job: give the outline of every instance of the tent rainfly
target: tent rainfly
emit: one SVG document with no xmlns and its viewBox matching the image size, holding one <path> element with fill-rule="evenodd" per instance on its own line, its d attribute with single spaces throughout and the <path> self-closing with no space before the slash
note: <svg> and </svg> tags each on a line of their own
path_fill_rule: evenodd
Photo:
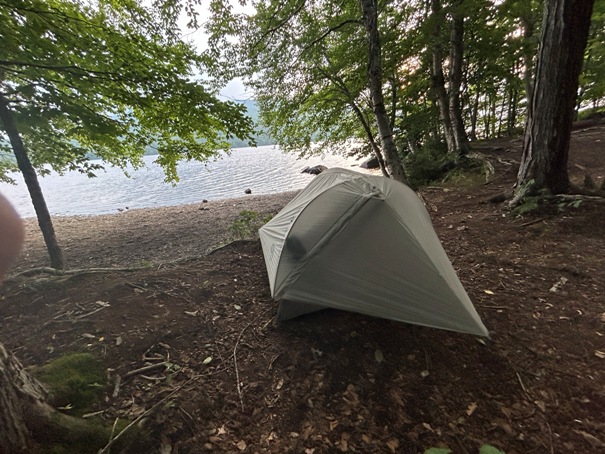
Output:
<svg viewBox="0 0 605 454">
<path fill-rule="evenodd" d="M 429 215 L 417 195 L 405 185 L 392 179 L 333 168 L 320 174 L 270 221 L 259 230 L 272 296 L 279 301 L 278 320 L 284 320 L 326 308 L 335 308 L 420 325 L 484 336 L 488 333 L 456 274 L 432 226 Z"/>
</svg>

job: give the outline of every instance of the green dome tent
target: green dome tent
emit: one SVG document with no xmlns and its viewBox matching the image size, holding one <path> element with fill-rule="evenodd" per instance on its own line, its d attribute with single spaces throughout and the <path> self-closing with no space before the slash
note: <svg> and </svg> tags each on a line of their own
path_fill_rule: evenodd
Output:
<svg viewBox="0 0 605 454">
<path fill-rule="evenodd" d="M 335 308 L 420 325 L 486 336 L 488 332 L 459 280 L 432 226 L 429 215 L 417 195 L 405 185 L 392 179 L 334 168 L 320 174 L 270 221 L 259 230 L 272 296 L 279 301 L 278 319 L 283 320 L 326 308 Z"/>
</svg>

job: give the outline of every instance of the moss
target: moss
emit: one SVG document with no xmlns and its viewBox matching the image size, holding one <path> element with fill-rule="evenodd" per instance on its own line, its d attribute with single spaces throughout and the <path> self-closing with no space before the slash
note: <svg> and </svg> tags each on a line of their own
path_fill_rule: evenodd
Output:
<svg viewBox="0 0 605 454">
<path fill-rule="evenodd" d="M 114 437 L 122 431 L 130 422 L 125 420 L 118 420 L 114 429 L 112 421 L 107 421 L 99 418 L 91 419 L 82 419 L 59 413 L 55 413 L 44 432 L 36 434 L 36 439 L 43 444 L 45 453 L 60 454 L 94 454 L 106 446 L 112 436 Z M 151 447 L 151 439 L 148 433 L 136 425 L 128 429 L 112 446 L 111 452 L 119 453 L 124 452 L 144 452 Z"/>
<path fill-rule="evenodd" d="M 93 355 L 86 353 L 74 353 L 59 358 L 45 365 L 32 370 L 32 374 L 48 388 L 50 396 L 49 403 L 58 408 L 75 415 L 81 415 L 90 410 L 93 406 L 103 395 L 104 388 L 107 384 L 104 366 Z"/>
</svg>

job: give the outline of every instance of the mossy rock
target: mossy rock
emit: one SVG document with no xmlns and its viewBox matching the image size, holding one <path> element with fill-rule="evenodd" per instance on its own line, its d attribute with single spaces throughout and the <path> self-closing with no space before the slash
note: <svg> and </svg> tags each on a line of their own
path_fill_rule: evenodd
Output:
<svg viewBox="0 0 605 454">
<path fill-rule="evenodd" d="M 81 415 L 93 408 L 94 404 L 102 398 L 104 389 L 107 385 L 105 367 L 96 357 L 88 353 L 73 353 L 61 357 L 33 370 L 31 374 L 45 385 L 49 392 L 49 403 L 54 406 L 73 415 Z"/>
</svg>

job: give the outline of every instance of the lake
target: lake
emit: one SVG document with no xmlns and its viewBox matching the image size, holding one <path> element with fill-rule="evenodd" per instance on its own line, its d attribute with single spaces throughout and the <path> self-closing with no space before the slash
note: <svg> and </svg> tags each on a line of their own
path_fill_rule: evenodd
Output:
<svg viewBox="0 0 605 454">
<path fill-rule="evenodd" d="M 203 199 L 212 200 L 245 197 L 244 190 L 250 189 L 253 195 L 276 193 L 301 189 L 315 177 L 301 172 L 304 167 L 322 164 L 328 167 L 340 167 L 363 171 L 356 165 L 360 162 L 353 158 L 331 155 L 301 159 L 291 154 L 282 153 L 275 145 L 254 148 L 240 148 L 232 150 L 231 155 L 223 155 L 221 159 L 207 163 L 193 162 L 180 162 L 178 169 L 180 180 L 175 186 L 164 182 L 164 171 L 154 163 L 155 156 L 144 156 L 146 166 L 138 170 L 128 169 L 129 179 L 120 168 L 109 167 L 104 171 L 99 171 L 96 178 L 90 178 L 78 172 L 68 172 L 62 176 L 54 173 L 38 179 L 52 216 L 91 215 L 116 213 L 119 209 L 157 207 L 201 202 Z M 28 192 L 20 174 L 14 174 L 17 186 L 0 183 L 0 192 L 7 197 L 22 217 L 34 217 L 35 213 Z"/>
</svg>

